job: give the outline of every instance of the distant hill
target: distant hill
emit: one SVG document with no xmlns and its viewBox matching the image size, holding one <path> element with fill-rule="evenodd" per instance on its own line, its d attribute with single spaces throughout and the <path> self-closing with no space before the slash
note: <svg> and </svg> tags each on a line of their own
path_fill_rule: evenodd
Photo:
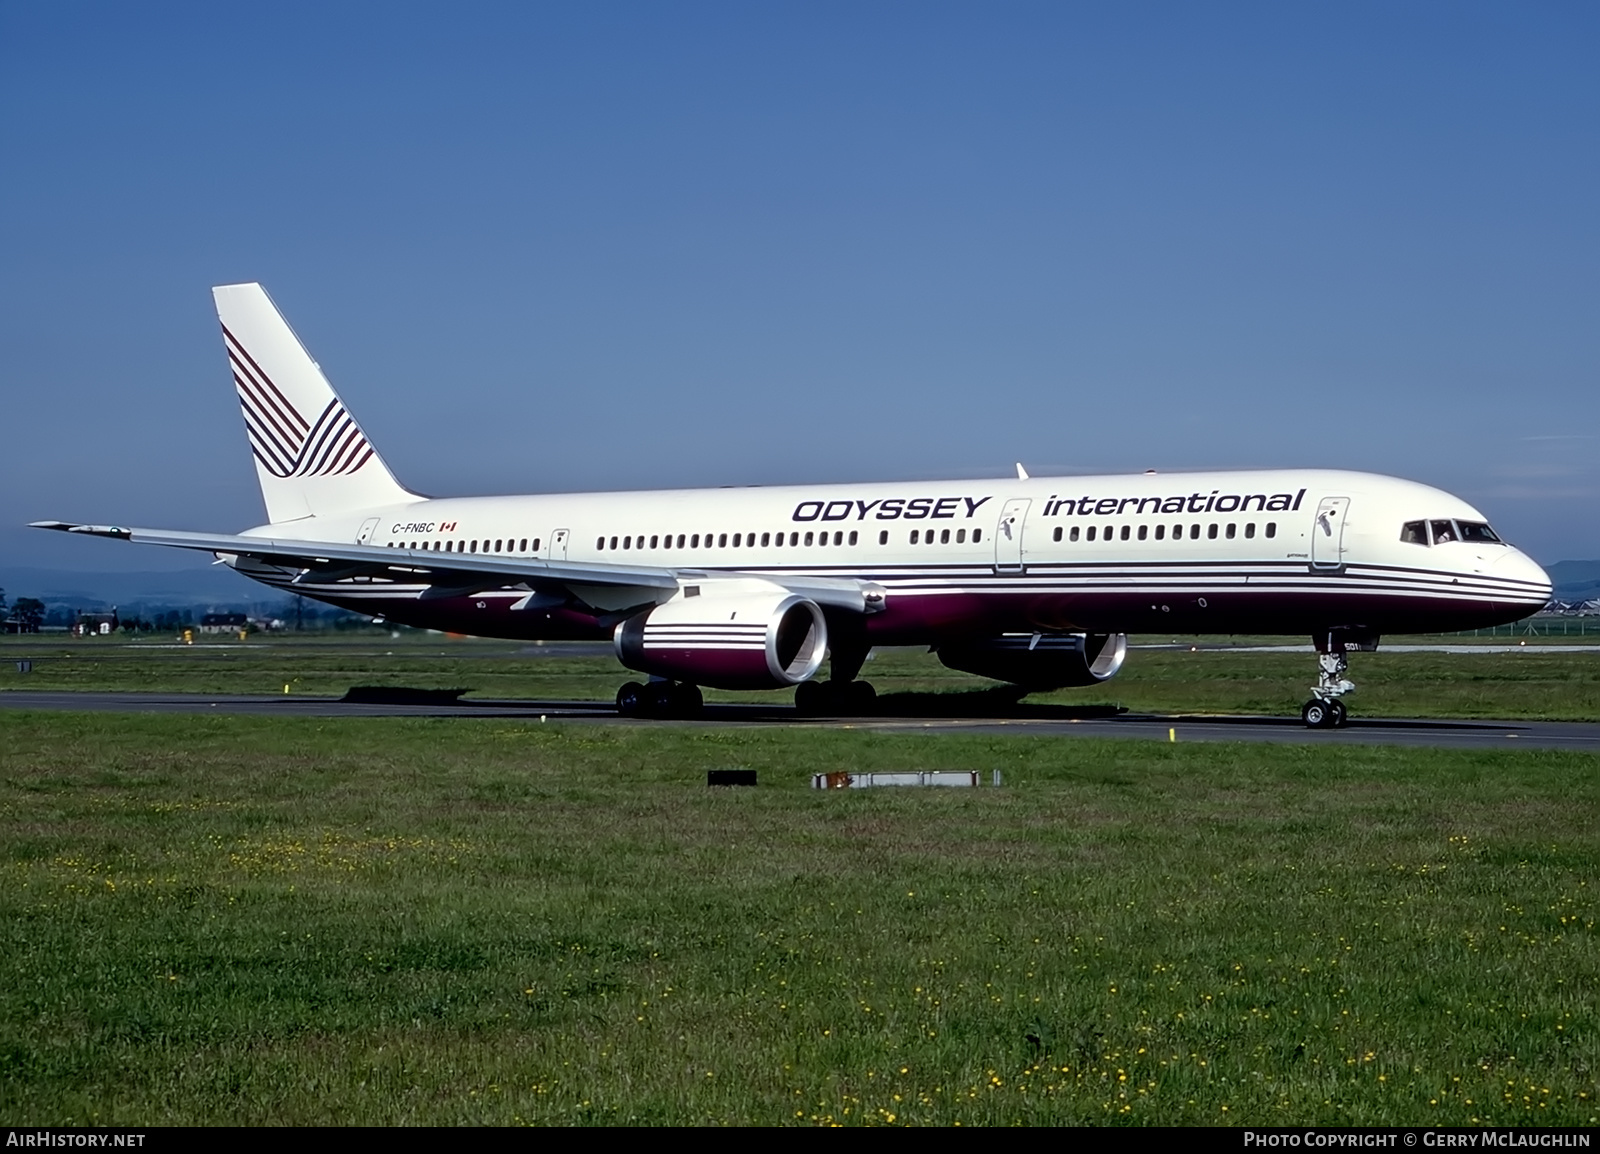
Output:
<svg viewBox="0 0 1600 1154">
<path fill-rule="evenodd" d="M 1555 597 L 1565 601 L 1590 599 L 1600 595 L 1600 560 L 1566 560 L 1545 567 L 1555 587 Z"/>
<path fill-rule="evenodd" d="M 287 596 L 240 576 L 223 565 L 172 571 L 95 572 L 0 566 L 0 588 L 13 603 L 19 597 L 35 597 L 53 608 L 61 606 L 73 609 L 102 610 L 115 606 L 125 614 L 157 610 L 186 608 L 220 612 L 246 612 L 262 607 L 283 605 Z"/>
</svg>

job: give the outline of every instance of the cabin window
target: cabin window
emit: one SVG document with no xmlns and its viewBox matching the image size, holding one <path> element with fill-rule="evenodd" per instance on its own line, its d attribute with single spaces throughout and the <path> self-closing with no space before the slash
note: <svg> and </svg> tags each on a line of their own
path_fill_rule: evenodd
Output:
<svg viewBox="0 0 1600 1154">
<path fill-rule="evenodd" d="M 532 552 L 537 553 L 541 550 L 541 539 L 537 538 L 533 538 L 532 547 Z"/>
<path fill-rule="evenodd" d="M 1213 523 L 1207 527 L 1207 539 L 1216 539 L 1218 535 L 1218 528 L 1217 524 Z"/>
<path fill-rule="evenodd" d="M 604 550 L 605 544 L 605 539 L 602 537 L 597 539 L 597 550 Z"/>
<path fill-rule="evenodd" d="M 804 545 L 809 547 L 813 545 L 814 541 L 814 533 L 809 531 L 804 534 Z"/>
<path fill-rule="evenodd" d="M 1096 540 L 1096 527 L 1091 525 L 1087 527 L 1086 536 L 1086 540 L 1090 542 Z"/>
<path fill-rule="evenodd" d="M 616 536 L 612 536 L 609 541 L 609 548 L 614 551 L 618 548 L 618 539 Z"/>
<path fill-rule="evenodd" d="M 839 546 L 843 544 L 843 531 L 835 531 L 833 541 L 834 546 Z"/>
<path fill-rule="evenodd" d="M 1155 526 L 1155 540 L 1160 541 L 1165 539 L 1165 526 L 1159 524 Z"/>
<path fill-rule="evenodd" d="M 1275 523 L 1267 523 L 1265 527 L 1265 536 L 1268 538 L 1274 538 L 1276 534 L 1276 527 Z"/>
<path fill-rule="evenodd" d="M 855 546 L 858 541 L 858 532 L 853 530 L 849 533 L 848 540 L 848 544 L 851 546 Z"/>
<path fill-rule="evenodd" d="M 1125 525 L 1121 527 L 1120 534 L 1120 539 L 1124 541 L 1129 540 L 1130 536 L 1130 526 Z"/>
<path fill-rule="evenodd" d="M 1236 525 L 1233 523 L 1226 524 L 1225 535 L 1227 539 L 1234 539 L 1236 535 Z"/>
<path fill-rule="evenodd" d="M 910 532 L 909 541 L 910 544 L 914 545 L 918 544 L 920 539 L 919 534 L 919 530 L 913 530 Z"/>
<path fill-rule="evenodd" d="M 1056 526 L 1053 531 L 1053 541 L 1058 542 L 1062 541 L 1063 531 L 1062 526 Z"/>
<path fill-rule="evenodd" d="M 881 530 L 879 536 L 879 545 L 887 545 L 889 536 L 889 532 L 886 530 Z"/>
<path fill-rule="evenodd" d="M 502 552 L 503 539 L 496 539 L 493 552 L 498 553 Z"/>
<path fill-rule="evenodd" d="M 693 534 L 690 539 L 690 548 L 698 548 L 700 543 L 700 538 L 698 534 Z"/>
<path fill-rule="evenodd" d="M 972 539 L 975 544 L 981 542 L 983 529 L 974 529 Z"/>
<path fill-rule="evenodd" d="M 760 544 L 763 548 L 769 546 L 771 536 L 770 532 L 761 533 Z"/>
<path fill-rule="evenodd" d="M 1105 525 L 1103 532 L 1103 538 L 1105 541 L 1109 541 L 1113 540 L 1113 526 L 1109 525 Z"/>
<path fill-rule="evenodd" d="M 728 546 L 728 536 L 725 532 L 718 536 L 717 545 L 720 548 Z"/>
<path fill-rule="evenodd" d="M 1246 539 L 1254 539 L 1256 527 L 1254 523 L 1246 523 L 1245 528 L 1244 535 Z"/>
<path fill-rule="evenodd" d="M 478 542 L 476 540 L 470 541 L 469 552 L 473 553 L 477 553 L 477 546 Z"/>
<path fill-rule="evenodd" d="M 631 548 L 632 540 L 632 536 L 625 536 L 623 540 L 623 549 L 627 550 Z"/>
<path fill-rule="evenodd" d="M 1142 541 L 1147 539 L 1148 535 L 1148 525 L 1139 525 L 1137 535 L 1138 539 Z"/>
<path fill-rule="evenodd" d="M 965 543 L 967 532 L 964 528 L 962 529 L 958 529 L 956 535 L 956 542 L 959 544 Z"/>
<path fill-rule="evenodd" d="M 940 533 L 940 544 L 948 544 L 950 540 L 950 529 L 943 529 Z"/>
</svg>

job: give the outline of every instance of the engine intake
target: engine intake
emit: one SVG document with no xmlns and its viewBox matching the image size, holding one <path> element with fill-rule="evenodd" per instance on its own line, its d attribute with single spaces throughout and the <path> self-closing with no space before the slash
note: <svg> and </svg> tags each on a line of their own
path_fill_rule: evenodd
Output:
<svg viewBox="0 0 1600 1154">
<path fill-rule="evenodd" d="M 973 643 L 942 645 L 937 650 L 941 662 L 949 668 L 1019 685 L 1033 691 L 1093 685 L 1108 680 L 1119 672 L 1127 653 L 1127 639 L 1125 634 L 1047 634 L 1008 633 Z"/>
<path fill-rule="evenodd" d="M 827 647 L 827 627 L 820 606 L 802 596 L 780 590 L 724 593 L 707 590 L 704 595 L 679 597 L 621 623 L 614 633 L 614 647 L 619 660 L 628 668 L 654 675 L 722 689 L 768 689 L 798 684 L 811 678 L 821 666 Z"/>
</svg>

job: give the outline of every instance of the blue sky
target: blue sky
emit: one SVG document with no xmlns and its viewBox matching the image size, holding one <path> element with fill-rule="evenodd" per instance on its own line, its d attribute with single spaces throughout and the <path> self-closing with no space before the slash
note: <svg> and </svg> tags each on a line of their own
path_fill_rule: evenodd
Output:
<svg viewBox="0 0 1600 1154">
<path fill-rule="evenodd" d="M 262 518 L 208 292 L 213 283 L 264 282 L 404 483 L 439 494 L 998 475 L 1022 459 L 1034 474 L 1298 465 L 1360 468 L 1410 477 L 1462 494 L 1540 560 L 1600 556 L 1595 368 L 1600 362 L 1600 10 L 1591 5 L 465 4 L 118 5 L 1 2 L 0 15 L 0 559 L 9 565 L 144 568 L 176 560 L 20 529 L 43 517 L 232 531 Z"/>
</svg>

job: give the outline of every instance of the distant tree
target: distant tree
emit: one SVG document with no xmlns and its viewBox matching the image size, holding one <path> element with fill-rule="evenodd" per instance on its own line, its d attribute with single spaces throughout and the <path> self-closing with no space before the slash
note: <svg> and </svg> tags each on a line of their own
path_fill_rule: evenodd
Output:
<svg viewBox="0 0 1600 1154">
<path fill-rule="evenodd" d="M 37 633 L 46 614 L 46 607 L 43 602 L 32 598 L 19 598 L 13 608 L 13 616 L 18 622 L 22 633 Z"/>
<path fill-rule="evenodd" d="M 5 615 L 6 611 L 6 599 L 4 587 L 0 587 L 0 615 Z"/>
</svg>

